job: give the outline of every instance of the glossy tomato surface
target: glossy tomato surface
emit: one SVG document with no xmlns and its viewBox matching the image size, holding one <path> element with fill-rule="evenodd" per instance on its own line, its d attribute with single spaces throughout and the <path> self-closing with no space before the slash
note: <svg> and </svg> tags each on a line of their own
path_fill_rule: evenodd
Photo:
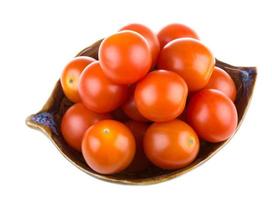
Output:
<svg viewBox="0 0 272 200">
<path fill-rule="evenodd" d="M 78 102 L 80 101 L 80 97 L 78 93 L 78 86 L 79 78 L 81 73 L 85 68 L 85 67 L 96 60 L 92 58 L 85 56 L 81 56 L 73 59 L 66 65 L 63 71 L 60 79 L 62 87 L 66 97 L 73 102 Z"/>
<path fill-rule="evenodd" d="M 108 114 L 100 114 L 93 112 L 89 110 L 81 103 L 77 103 L 73 105 L 64 113 L 61 124 L 61 131 L 63 136 L 65 140 L 70 146 L 79 151 L 81 151 L 81 145 L 84 134 L 87 129 L 94 124 L 99 121 L 105 119 L 109 119 L 112 117 Z"/>
<path fill-rule="evenodd" d="M 88 66 L 82 73 L 79 83 L 79 93 L 82 101 L 85 106 L 89 109 L 95 112 L 100 113 L 105 113 L 110 112 L 114 110 L 118 107 L 126 100 L 127 94 L 127 86 L 123 85 L 119 85 L 114 83 L 107 78 L 101 68 L 99 62 L 94 62 Z"/>
<path fill-rule="evenodd" d="M 184 167 L 190 164 L 196 157 L 199 151 L 199 140 L 197 135 L 193 129 L 189 125 L 184 122 L 180 120 L 174 120 L 172 121 L 152 124 L 148 129 L 144 137 L 144 150 L 146 155 L 150 160 L 154 164 L 159 167 L 165 169 L 176 169 Z"/>
<path fill-rule="evenodd" d="M 133 160 L 127 169 L 127 171 L 136 172 L 142 171 L 146 169 L 149 165 L 150 167 L 150 163 L 149 161 L 145 155 L 143 148 L 143 139 L 146 131 L 149 126 L 149 124 L 143 122 L 139 122 L 130 120 L 131 121 L 129 121 L 125 123 L 126 125 L 131 131 L 132 132 L 135 139 L 136 145 L 136 152 Z"/>
<path fill-rule="evenodd" d="M 237 92 L 236 87 L 234 82 L 228 73 L 222 69 L 217 67 L 215 67 L 213 72 L 208 83 L 205 87 L 207 89 L 214 89 L 218 90 L 222 92 L 227 96 L 233 101 L 235 101 Z"/>
<path fill-rule="evenodd" d="M 178 39 L 174 40 L 166 45 L 162 50 L 159 57 L 158 62 L 158 68 L 173 71 L 177 73 L 184 78 L 187 84 L 190 91 L 194 91 L 199 90 L 203 88 L 207 85 L 210 78 L 214 69 L 215 59 L 213 55 L 209 49 L 198 40 L 185 38 L 186 39 Z"/>
<path fill-rule="evenodd" d="M 112 174 L 117 173 L 125 169 L 131 162 L 134 156 L 135 152 L 135 141 L 134 137 L 128 127 L 121 123 L 117 121 L 113 120 L 104 120 L 98 122 L 86 131 L 82 143 L 82 150 L 83 156 L 87 164 L 95 171 L 102 174 Z"/>
<path fill-rule="evenodd" d="M 187 119 L 190 125 L 191 125 L 201 138 L 209 142 L 220 142 L 226 140 L 233 135 L 237 126 L 238 120 L 237 111 L 235 106 L 231 100 L 221 92 L 213 89 L 205 89 L 195 94 L 191 99 L 188 106 L 187 115 Z"/>
<path fill-rule="evenodd" d="M 157 70 L 150 73 L 142 80 L 137 84 L 135 92 L 135 102 L 138 109 L 141 114 L 146 118 L 152 121 L 156 121 L 158 122 L 171 120 L 175 118 L 180 115 L 183 111 L 185 106 L 188 90 L 187 86 L 184 80 L 177 74 L 173 72 L 164 70 Z"/>
<path fill-rule="evenodd" d="M 157 58 L 160 51 L 160 44 L 157 36 L 151 29 L 144 25 L 140 24 L 133 23 L 135 24 L 129 24 L 120 29 L 121 31 L 124 30 L 129 30 L 134 31 L 138 33 L 144 37 L 149 45 L 151 50 L 152 56 L 152 65 L 153 67 L 156 63 Z"/>
<path fill-rule="evenodd" d="M 105 38 L 102 42 L 99 49 L 99 58 L 101 65 L 102 69 L 107 77 L 116 83 L 121 84 L 129 84 L 133 83 L 137 81 L 145 75 L 150 70 L 152 63 L 152 57 L 151 50 L 146 40 L 143 36 L 133 31 L 122 31 Z"/>
<path fill-rule="evenodd" d="M 163 48 L 166 44 L 175 39 L 181 38 L 185 38 L 189 37 L 190 38 L 199 39 L 198 35 L 189 27 L 185 25 L 176 23 L 174 23 L 166 26 L 159 31 L 158 36 L 160 43 L 161 48 Z"/>
</svg>

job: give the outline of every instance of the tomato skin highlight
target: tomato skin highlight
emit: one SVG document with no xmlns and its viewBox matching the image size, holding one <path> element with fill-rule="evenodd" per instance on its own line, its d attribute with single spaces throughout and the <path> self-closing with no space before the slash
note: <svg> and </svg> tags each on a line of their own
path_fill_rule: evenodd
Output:
<svg viewBox="0 0 272 200">
<path fill-rule="evenodd" d="M 79 93 L 82 101 L 85 106 L 89 109 L 95 112 L 100 113 L 106 113 L 110 112 L 114 110 L 122 104 L 126 100 L 127 96 L 128 87 L 125 85 L 119 85 L 114 83 L 107 78 L 101 68 L 99 62 L 94 62 L 86 67 L 86 68 L 82 73 L 79 83 Z"/>
<path fill-rule="evenodd" d="M 158 68 L 173 71 L 177 73 L 184 78 L 188 86 L 189 91 L 196 91 L 201 89 L 205 87 L 208 83 L 213 71 L 215 63 L 215 59 L 213 55 L 209 49 L 199 41 L 194 39 L 185 38 L 183 39 L 178 39 L 174 40 L 166 45 L 162 50 L 159 57 L 158 62 Z"/>
<path fill-rule="evenodd" d="M 128 127 L 121 123 L 117 121 L 113 120 L 103 120 L 98 122 L 86 131 L 82 143 L 82 150 L 83 156 L 87 164 L 95 171 L 101 174 L 112 174 L 117 173 L 125 169 L 131 162 L 135 154 L 135 140 L 131 132 Z"/>
<path fill-rule="evenodd" d="M 80 101 L 80 97 L 78 93 L 78 83 L 81 72 L 86 68 L 86 66 L 95 61 L 97 61 L 95 59 L 90 57 L 84 56 L 80 56 L 72 59 L 65 67 L 61 75 L 60 81 L 61 81 L 62 88 L 66 97 L 70 100 L 75 103 Z"/>
<path fill-rule="evenodd" d="M 164 70 L 157 70 L 150 73 L 143 79 L 137 84 L 135 92 L 135 102 L 138 109 L 141 114 L 146 118 L 152 121 L 160 122 L 164 121 L 168 121 L 173 119 L 180 115 L 183 111 L 185 106 L 188 90 L 187 86 L 184 80 L 177 74 L 173 72 Z"/>
<path fill-rule="evenodd" d="M 186 25 L 175 23 L 166 25 L 156 34 L 148 27 L 142 24 L 132 23 L 123 27 L 115 33 L 105 38 L 100 44 L 98 51 L 98 60 L 87 56 L 79 56 L 74 58 L 65 66 L 60 78 L 60 83 L 65 96 L 74 104 L 66 110 L 61 119 L 60 128 L 63 138 L 69 147 L 65 145 L 71 151 L 82 154 L 87 166 L 98 174 L 109 175 L 113 177 L 133 176 L 148 173 L 158 167 L 164 170 L 175 170 L 194 165 L 193 161 L 198 162 L 208 144 L 224 142 L 233 136 L 237 128 L 239 119 L 237 109 L 234 103 L 237 97 L 236 79 L 234 79 L 224 70 L 215 66 L 216 62 L 215 57 L 208 47 L 201 42 L 196 32 Z"/>
<path fill-rule="evenodd" d="M 121 28 L 120 31 L 127 30 L 135 31 L 136 32 L 143 36 L 146 40 L 150 47 L 152 55 L 152 66 L 154 66 L 156 64 L 157 58 L 159 54 L 160 50 L 160 44 L 157 35 L 149 28 L 148 27 L 141 24 L 136 24 L 136 23 L 134 24 L 129 24 Z"/>
<path fill-rule="evenodd" d="M 101 114 L 95 113 L 89 110 L 81 103 L 77 103 L 73 105 L 65 112 L 65 113 L 62 118 L 61 127 L 61 131 L 64 138 L 67 143 L 73 148 L 78 151 L 81 151 L 81 145 L 84 134 L 87 129 L 98 121 L 106 119 L 110 119 L 112 117 L 108 114 Z"/>
<path fill-rule="evenodd" d="M 103 71 L 108 78 L 114 82 L 118 84 L 131 84 L 137 81 L 146 75 L 146 73 L 150 70 L 152 63 L 152 57 L 151 50 L 146 40 L 143 36 L 133 31 L 122 31 L 105 38 L 102 42 L 99 49 L 99 58 L 101 65 Z"/>
<path fill-rule="evenodd" d="M 222 69 L 217 67 L 215 67 L 213 72 L 208 83 L 205 87 L 205 89 L 214 89 L 218 90 L 222 92 L 227 96 L 233 101 L 235 101 L 237 93 L 237 90 L 234 82 L 228 73 Z"/>
<path fill-rule="evenodd" d="M 182 38 L 190 38 L 199 39 L 198 35 L 189 27 L 185 25 L 176 23 L 174 23 L 166 26 L 159 31 L 158 36 L 160 43 L 161 48 L 162 48 L 171 41 L 175 39 Z"/>
<path fill-rule="evenodd" d="M 144 150 L 146 155 L 152 163 L 161 168 L 166 169 L 178 169 L 186 166 L 190 164 L 196 157 L 199 151 L 199 140 L 197 135 L 193 129 L 189 125 L 184 122 L 180 120 L 173 120 L 171 121 L 158 123 L 154 123 L 148 128 L 144 137 Z"/>
<path fill-rule="evenodd" d="M 187 119 L 189 123 L 203 140 L 214 143 L 221 142 L 226 140 L 233 135 L 237 126 L 238 120 L 238 116 L 236 108 L 232 101 L 225 95 L 221 92 L 213 89 L 204 89 L 197 93 L 191 98 L 188 106 L 187 115 Z"/>
</svg>

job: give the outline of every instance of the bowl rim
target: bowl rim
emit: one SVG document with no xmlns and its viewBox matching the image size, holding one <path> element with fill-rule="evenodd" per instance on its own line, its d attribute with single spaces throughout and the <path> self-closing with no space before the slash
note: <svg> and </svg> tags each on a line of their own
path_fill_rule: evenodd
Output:
<svg viewBox="0 0 272 200">
<path fill-rule="evenodd" d="M 53 138 L 53 134 L 54 134 L 50 128 L 44 125 L 38 123 L 33 120 L 34 116 L 43 112 L 47 112 L 53 105 L 55 101 L 54 95 L 58 90 L 60 85 L 60 81 L 58 80 L 54 88 L 46 102 L 40 111 L 34 114 L 32 114 L 26 118 L 26 125 L 30 127 L 43 132 L 49 139 L 63 156 L 70 162 L 75 166 L 87 174 L 99 179 L 102 180 L 114 183 L 134 185 L 147 185 L 159 183 L 175 178 L 184 174 L 198 167 L 206 162 L 210 159 L 222 149 L 234 136 L 238 130 L 242 123 L 248 110 L 249 106 L 251 102 L 256 83 L 257 75 L 257 67 L 237 67 L 226 63 L 216 59 L 216 66 L 220 67 L 221 66 L 227 67 L 231 69 L 244 70 L 252 70 L 254 74 L 252 86 L 249 96 L 248 101 L 243 114 L 237 126 L 234 134 L 229 138 L 225 141 L 221 142 L 217 148 L 213 151 L 207 154 L 204 159 L 192 165 L 174 171 L 170 171 L 169 173 L 160 175 L 153 177 L 134 179 L 120 179 L 110 175 L 105 175 L 92 172 L 83 167 L 79 165 L 67 155 L 63 152 Z M 98 41 L 86 48 L 79 52 L 76 56 L 80 56 L 89 51 L 93 51 L 93 53 L 97 53 L 97 49 L 99 46 L 102 40 L 98 40 Z"/>
</svg>

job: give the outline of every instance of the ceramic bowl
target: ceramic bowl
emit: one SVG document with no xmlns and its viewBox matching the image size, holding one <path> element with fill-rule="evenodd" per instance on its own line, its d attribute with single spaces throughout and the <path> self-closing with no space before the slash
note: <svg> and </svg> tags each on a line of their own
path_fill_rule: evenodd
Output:
<svg viewBox="0 0 272 200">
<path fill-rule="evenodd" d="M 102 175 L 97 173 L 90 168 L 83 159 L 82 155 L 71 148 L 67 144 L 64 140 L 60 131 L 60 125 L 61 119 L 64 113 L 72 104 L 64 95 L 60 82 L 58 81 L 52 93 L 46 103 L 38 113 L 29 116 L 26 120 L 26 124 L 32 128 L 42 131 L 50 140 L 64 157 L 68 160 L 75 166 L 86 173 L 94 177 L 107 181 L 125 184 L 152 184 L 168 180 L 186 173 L 199 166 L 209 159 L 231 140 L 231 138 L 223 142 L 214 144 L 205 142 L 201 142 L 200 152 L 194 162 L 183 168 L 175 170 L 165 170 L 152 166 L 141 172 L 132 172 L 124 171 L 120 173 L 112 175 Z M 235 103 L 238 113 L 239 123 L 236 131 L 237 131 L 242 122 L 249 104 L 252 95 L 257 74 L 255 67 L 236 67 L 217 60 L 216 61 L 216 66 L 222 68 L 231 76 L 235 83 L 237 88 L 237 98 Z M 81 51 L 77 56 L 89 56 L 97 59 L 98 48 L 102 40 L 97 41 L 97 42 Z"/>
</svg>

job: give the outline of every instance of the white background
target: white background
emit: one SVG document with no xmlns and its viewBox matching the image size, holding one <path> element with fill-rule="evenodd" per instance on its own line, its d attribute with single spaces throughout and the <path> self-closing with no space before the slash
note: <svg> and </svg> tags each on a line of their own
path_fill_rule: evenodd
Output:
<svg viewBox="0 0 272 200">
<path fill-rule="evenodd" d="M 272 11 L 269 1 L 206 1 L 183 1 L 179 0 L 149 1 L 145 0 L 123 1 L 114 0 L 110 1 L 99 0 L 95 1 L 74 1 L 0 0 L 0 9 L 0 126 L 1 130 L 0 145 L 0 199 L 117 199 L 209 199 L 272 199 L 272 155 L 271 107 L 272 67 L 272 31 L 271 27 Z M 243 124 L 233 139 L 223 150 L 202 166 L 183 176 L 164 183 L 148 186 L 126 186 L 104 182 L 91 177 L 82 172 L 70 164 L 56 149 L 42 133 L 28 128 L 24 122 L 26 116 L 39 110 L 48 97 L 64 66 L 76 53 L 96 40 L 113 33 L 121 27 L 132 22 L 143 23 L 151 27 L 154 31 L 158 31 L 162 26 L 172 22 L 179 22 L 191 26 L 199 35 L 204 43 L 213 51 L 217 58 L 234 65 L 253 66 L 258 66 L 258 79 L 251 105 Z"/>
</svg>

